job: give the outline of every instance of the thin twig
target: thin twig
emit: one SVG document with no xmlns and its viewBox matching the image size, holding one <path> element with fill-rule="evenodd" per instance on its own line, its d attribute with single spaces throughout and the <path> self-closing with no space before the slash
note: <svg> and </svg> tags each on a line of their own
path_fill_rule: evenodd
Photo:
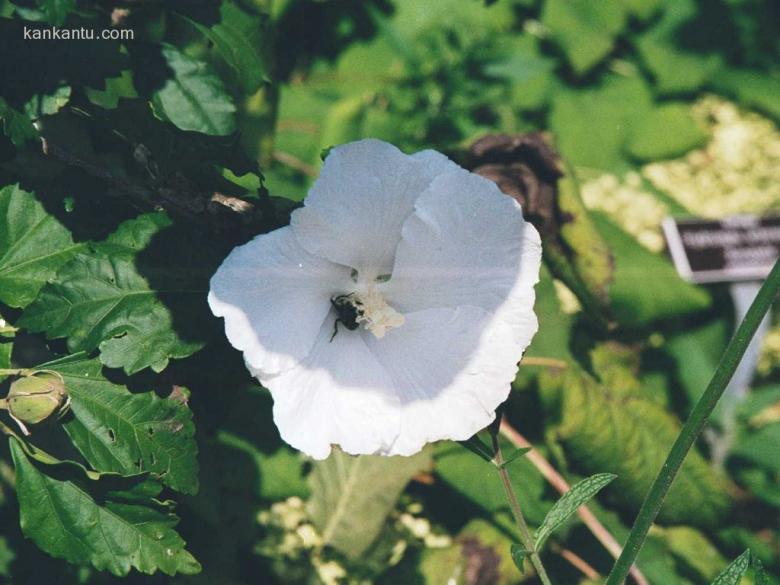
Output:
<svg viewBox="0 0 780 585">
<path fill-rule="evenodd" d="M 515 446 L 519 448 L 532 448 L 525 456 L 539 471 L 546 480 L 561 494 L 568 492 L 570 488 L 569 484 L 537 450 L 533 449 L 531 443 L 505 420 L 503 420 L 500 427 L 501 434 L 505 437 Z M 616 560 L 621 552 L 621 546 L 613 536 L 586 506 L 581 506 L 577 512 L 582 521 L 596 538 L 608 551 Z M 638 585 L 650 585 L 648 580 L 635 565 L 631 570 L 631 574 Z"/>
<path fill-rule="evenodd" d="M 316 177 L 318 173 L 316 169 L 311 165 L 305 162 L 299 158 L 287 152 L 276 150 L 273 155 L 273 158 L 280 163 L 300 172 L 305 175 L 311 177 Z"/>
<path fill-rule="evenodd" d="M 557 553 L 583 574 L 587 579 L 597 580 L 601 579 L 601 575 L 588 563 L 577 554 L 570 550 L 559 546 L 553 543 L 551 546 L 552 550 Z"/>
<path fill-rule="evenodd" d="M 563 360 L 553 358 L 530 356 L 524 356 L 521 361 L 520 364 L 524 366 L 538 366 L 551 367 L 561 369 L 566 369 L 568 366 L 567 362 Z"/>
<path fill-rule="evenodd" d="M 253 236 L 262 220 L 262 213 L 254 203 L 232 196 L 217 192 L 204 192 L 197 189 L 191 182 L 180 176 L 172 177 L 170 184 L 158 185 L 125 175 L 121 175 L 78 156 L 59 145 L 42 136 L 41 141 L 41 151 L 44 156 L 71 167 L 79 169 L 91 176 L 105 182 L 113 194 L 124 197 L 131 205 L 143 210 L 164 209 L 172 215 L 206 227 L 215 232 L 221 232 L 235 235 L 237 229 Z"/>
<path fill-rule="evenodd" d="M 523 515 L 518 501 L 513 489 L 507 468 L 503 463 L 504 462 L 497 434 L 492 434 L 493 449 L 495 454 L 494 461 L 500 475 L 509 504 L 517 525 L 519 529 L 523 545 L 530 556 L 531 561 L 540 579 L 544 585 L 552 585 L 550 580 L 543 565 L 532 536 Z"/>
</svg>

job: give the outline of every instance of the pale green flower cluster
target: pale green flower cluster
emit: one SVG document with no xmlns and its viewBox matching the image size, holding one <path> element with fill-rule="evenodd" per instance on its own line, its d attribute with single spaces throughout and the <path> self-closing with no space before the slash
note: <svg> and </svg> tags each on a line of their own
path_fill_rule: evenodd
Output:
<svg viewBox="0 0 780 585">
<path fill-rule="evenodd" d="M 553 282 L 560 309 L 564 314 L 571 315 L 575 314 L 582 309 L 581 305 L 575 294 L 561 281 L 555 278 Z"/>
<path fill-rule="evenodd" d="M 692 151 L 680 159 L 648 165 L 642 169 L 643 175 L 656 187 L 671 195 L 696 215 L 715 218 L 740 213 L 765 213 L 780 210 L 780 132 L 773 122 L 757 114 L 740 110 L 735 104 L 711 95 L 702 99 L 693 107 L 694 115 L 710 129 L 711 139 L 704 148 Z"/>
<path fill-rule="evenodd" d="M 744 111 L 733 103 L 715 96 L 706 96 L 694 105 L 693 114 L 708 130 L 711 138 L 705 146 L 677 159 L 649 164 L 622 177 L 606 174 L 585 181 L 581 189 L 583 200 L 588 208 L 605 212 L 648 249 L 655 252 L 663 251 L 664 243 L 660 225 L 662 220 L 669 212 L 669 207 L 653 193 L 653 189 L 660 190 L 697 216 L 716 218 L 735 214 L 780 212 L 780 131 L 772 121 L 755 113 Z"/>
<path fill-rule="evenodd" d="M 757 366 L 757 371 L 763 375 L 767 375 L 773 370 L 780 367 L 780 323 L 775 323 L 768 331 L 764 338 L 761 349 L 761 352 Z"/>
<path fill-rule="evenodd" d="M 585 205 L 591 209 L 600 210 L 616 220 L 624 230 L 633 235 L 642 245 L 653 251 L 661 251 L 664 247 L 664 241 L 660 229 L 661 222 L 668 212 L 667 207 L 644 187 L 642 178 L 638 172 L 629 172 L 622 179 L 614 175 L 605 174 L 584 183 L 580 189 Z"/>
<path fill-rule="evenodd" d="M 267 537 L 254 548 L 257 553 L 270 559 L 283 560 L 286 566 L 297 565 L 305 569 L 307 564 L 322 585 L 372 585 L 370 580 L 353 578 L 340 560 L 329 556 L 320 533 L 310 521 L 304 501 L 296 496 L 274 504 L 270 508 L 259 513 L 257 520 L 267 533 Z M 436 532 L 427 518 L 422 517 L 423 507 L 418 503 L 411 503 L 402 510 L 394 512 L 391 517 L 397 538 L 385 566 L 392 567 L 401 561 L 410 544 L 431 548 L 446 548 L 453 544 L 450 536 Z"/>
</svg>

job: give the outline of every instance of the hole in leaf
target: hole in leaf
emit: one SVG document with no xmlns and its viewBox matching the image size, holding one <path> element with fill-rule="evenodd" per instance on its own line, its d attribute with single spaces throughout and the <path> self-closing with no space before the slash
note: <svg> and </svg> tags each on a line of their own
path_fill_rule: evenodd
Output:
<svg viewBox="0 0 780 585">
<path fill-rule="evenodd" d="M 113 429 L 108 429 L 108 436 L 111 443 L 115 443 L 116 441 L 116 435 Z"/>
<path fill-rule="evenodd" d="M 150 437 L 154 435 L 155 431 L 153 427 L 149 427 L 147 431 Z"/>
<path fill-rule="evenodd" d="M 139 469 L 142 469 L 143 467 L 143 461 L 140 457 L 139 459 L 135 461 L 134 465 Z"/>
</svg>

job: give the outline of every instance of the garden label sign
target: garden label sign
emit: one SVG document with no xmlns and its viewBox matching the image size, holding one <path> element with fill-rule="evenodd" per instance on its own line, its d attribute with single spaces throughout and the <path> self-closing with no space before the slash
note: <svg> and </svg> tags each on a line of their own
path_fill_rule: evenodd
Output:
<svg viewBox="0 0 780 585">
<path fill-rule="evenodd" d="M 679 274 L 687 280 L 698 283 L 754 281 L 763 280 L 768 274 L 780 253 L 780 216 L 761 217 L 749 216 L 734 216 L 720 220 L 711 220 L 667 218 L 663 227 L 673 261 Z"/>
<path fill-rule="evenodd" d="M 763 281 L 768 275 L 780 253 L 780 216 L 761 217 L 741 215 L 717 220 L 667 218 L 663 223 L 664 232 L 674 264 L 681 277 L 695 283 L 707 283 L 728 282 L 735 309 L 735 322 L 739 323 L 743 320 Z M 711 433 L 709 441 L 713 460 L 718 465 L 724 463 L 735 437 L 737 406 L 747 397 L 760 354 L 761 345 L 769 326 L 769 314 L 766 314 L 760 325 L 713 415 L 713 419 L 720 428 L 720 433 Z"/>
</svg>

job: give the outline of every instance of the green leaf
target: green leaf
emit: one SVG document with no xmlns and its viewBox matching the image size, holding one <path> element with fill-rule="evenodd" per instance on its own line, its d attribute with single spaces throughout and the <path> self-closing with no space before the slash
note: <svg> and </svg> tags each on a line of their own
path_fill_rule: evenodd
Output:
<svg viewBox="0 0 780 585">
<path fill-rule="evenodd" d="M 76 0 L 37 0 L 38 5 L 42 10 L 47 21 L 51 24 L 57 26 L 63 25 L 69 13 L 75 9 L 76 5 Z"/>
<path fill-rule="evenodd" d="M 534 357 L 543 357 L 567 360 L 573 359 L 569 350 L 572 322 L 572 318 L 562 310 L 557 295 L 553 280 L 546 265 L 542 264 L 540 271 L 540 279 L 535 287 L 536 297 L 534 309 L 539 321 L 539 329 L 526 351 L 525 356 Z M 527 368 L 521 367 L 520 374 Z"/>
<path fill-rule="evenodd" d="M 651 110 L 653 106 L 650 90 L 641 79 L 608 76 L 598 88 L 583 90 L 562 90 L 554 94 L 549 121 L 550 127 L 555 135 L 557 145 L 567 161 L 576 166 L 608 171 L 621 171 L 629 168 L 629 162 L 625 159 L 624 147 L 630 120 Z"/>
<path fill-rule="evenodd" d="M 387 516 L 394 507 L 398 498 L 412 477 L 430 466 L 430 452 L 426 450 L 412 457 L 352 456 L 334 448 L 328 459 L 316 462 L 309 478 L 312 494 L 308 505 L 312 521 L 321 534 L 325 545 L 331 546 L 351 559 L 356 559 L 370 546 L 379 533 Z"/>
<path fill-rule="evenodd" d="M 37 366 L 37 368 L 57 371 L 63 376 L 71 401 L 73 416 L 63 426 L 75 445 L 93 468 L 102 472 L 115 472 L 127 475 L 148 471 L 174 490 L 190 494 L 198 492 L 197 446 L 194 437 L 195 430 L 192 420 L 192 413 L 186 405 L 172 398 L 162 399 L 152 391 L 143 393 L 131 393 L 122 387 L 111 383 L 102 376 L 102 365 L 95 359 L 87 359 L 82 355 L 76 355 Z"/>
<path fill-rule="evenodd" d="M 92 103 L 107 109 L 112 109 L 117 108 L 121 99 L 137 98 L 138 96 L 133 83 L 133 75 L 131 70 L 123 70 L 119 76 L 109 78 L 105 79 L 105 89 L 101 90 L 85 87 L 84 90 L 88 98 Z"/>
<path fill-rule="evenodd" d="M 759 71 L 731 69 L 724 71 L 712 80 L 715 88 L 735 97 L 742 104 L 760 111 L 772 117 L 777 121 L 780 121 L 780 79 Z"/>
<path fill-rule="evenodd" d="M 712 78 L 718 78 L 716 74 L 721 66 L 721 59 L 716 55 L 702 55 L 685 51 L 675 46 L 672 41 L 649 34 L 638 38 L 636 46 L 641 59 L 653 75 L 658 91 L 663 94 L 678 94 L 692 92 L 698 89 Z"/>
<path fill-rule="evenodd" d="M 97 498 L 70 472 L 68 465 L 47 466 L 45 471 L 30 459 L 17 441 L 11 438 L 10 445 L 16 472 L 16 486 L 22 531 L 49 555 L 77 564 L 90 563 L 99 570 L 107 570 L 118 576 L 127 575 L 132 567 L 149 575 L 159 570 L 166 574 L 194 574 L 200 571 L 200 565 L 184 547 L 184 542 L 174 529 L 179 520 L 150 500 L 159 490 L 146 485 L 129 492 L 104 491 Z M 146 493 L 148 503 L 141 503 L 140 494 Z"/>
<path fill-rule="evenodd" d="M 751 553 L 751 567 L 753 571 L 754 581 L 754 585 L 769 585 L 769 577 L 764 568 L 762 563 L 759 558 L 755 555 Z"/>
<path fill-rule="evenodd" d="M 81 247 L 73 243 L 69 231 L 54 217 L 48 214 L 32 193 L 26 192 L 17 185 L 10 185 L 0 189 L 0 301 L 13 307 L 24 307 L 32 302 L 45 282 L 53 277 L 60 266 L 70 259 Z"/>
<path fill-rule="evenodd" d="M 521 36 L 502 39 L 501 55 L 490 61 L 482 68 L 485 75 L 505 80 L 510 84 L 512 106 L 526 110 L 537 110 L 545 107 L 555 82 L 554 72 L 557 62 L 553 59 L 543 55 L 539 46 L 540 40 L 530 35 Z"/>
<path fill-rule="evenodd" d="M 594 211 L 591 216 L 604 239 L 609 242 L 615 263 L 614 280 L 609 290 L 613 311 L 618 320 L 625 325 L 636 326 L 645 325 L 657 319 L 667 319 L 707 309 L 711 303 L 710 295 L 703 289 L 681 279 L 669 260 L 644 248 L 635 239 L 624 232 L 604 215 Z"/>
<path fill-rule="evenodd" d="M 780 473 L 780 450 L 778 446 L 780 442 L 780 422 L 776 422 L 754 430 L 745 430 L 740 433 L 732 449 L 730 454 L 750 462 L 774 473 Z"/>
<path fill-rule="evenodd" d="M 73 352 L 100 349 L 102 363 L 110 367 L 122 367 L 129 374 L 150 367 L 157 372 L 162 371 L 170 359 L 189 356 L 201 348 L 208 337 L 209 312 L 206 306 L 208 279 L 213 272 L 215 261 L 210 251 L 197 243 L 193 234 L 173 226 L 165 213 L 150 213 L 124 223 L 106 240 L 77 255 L 58 272 L 56 280 L 45 286 L 36 300 L 24 312 L 18 324 L 32 331 L 45 333 L 50 338 L 68 337 L 68 348 Z"/>
<path fill-rule="evenodd" d="M 684 393 L 689 407 L 696 403 L 709 382 L 728 343 L 732 327 L 729 319 L 723 316 L 719 316 L 700 325 L 688 326 L 676 334 L 669 336 L 663 348 L 665 352 L 676 362 L 677 378 Z M 717 407 L 715 413 L 717 419 Z"/>
<path fill-rule="evenodd" d="M 616 38 L 626 24 L 626 15 L 620 2 L 593 2 L 589 0 L 546 0 L 541 17 L 542 23 L 551 31 L 552 37 L 561 47 L 572 67 L 578 75 L 583 75 L 605 58 L 612 50 Z"/>
<path fill-rule="evenodd" d="M 208 68 L 207 64 L 190 57 L 171 46 L 166 45 L 161 48 L 162 55 L 172 73 L 172 77 L 166 80 L 161 88 L 155 92 L 152 102 L 156 114 L 172 123 L 180 129 L 199 132 L 210 135 L 228 135 L 236 130 L 235 113 L 236 109 L 221 80 Z"/>
<path fill-rule="evenodd" d="M 659 107 L 647 113 L 639 115 L 633 122 L 630 129 L 626 148 L 630 155 L 642 161 L 648 161 L 674 158 L 682 155 L 692 149 L 706 143 L 707 135 L 691 114 L 689 106 L 682 104 L 672 104 Z"/>
<path fill-rule="evenodd" d="M 554 240 L 546 237 L 544 253 L 544 259 L 555 276 L 563 281 L 577 297 L 585 310 L 590 313 L 592 318 L 607 319 L 604 314 L 609 311 L 609 288 L 613 280 L 614 263 L 610 246 L 600 234 L 582 200 L 577 182 L 572 171 L 568 170 L 566 175 L 558 179 L 558 211 L 563 219 L 560 230 L 560 242 L 555 246 L 550 245 Z"/>
<path fill-rule="evenodd" d="M 17 148 L 21 148 L 28 142 L 38 138 L 38 132 L 28 117 L 18 112 L 13 108 L 0 96 L 0 121 L 2 121 L 2 131 Z"/>
<path fill-rule="evenodd" d="M 645 21 L 655 14 L 659 9 L 665 5 L 665 0 L 620 0 L 627 13 L 641 21 Z"/>
<path fill-rule="evenodd" d="M 435 457 L 435 471 L 438 477 L 456 493 L 489 513 L 509 509 L 502 483 L 495 466 L 489 465 L 457 444 L 449 442 L 443 442 L 436 446 Z M 545 515 L 548 506 L 543 499 L 546 488 L 545 480 L 527 458 L 521 458 L 513 463 L 510 473 L 513 477 L 522 478 L 522 488 L 515 491 L 522 509 L 529 522 L 535 525 L 539 524 Z M 500 448 L 508 452 L 512 450 L 512 445 L 502 439 Z"/>
<path fill-rule="evenodd" d="M 676 0 L 672 2 L 665 1 L 660 15 L 646 31 L 633 37 L 637 51 L 643 63 L 655 79 L 655 89 L 663 94 L 674 94 L 691 93 L 699 89 L 711 79 L 717 79 L 722 60 L 719 55 L 704 51 L 694 52 L 696 43 L 689 38 L 690 32 L 696 29 L 705 29 L 713 24 L 704 22 L 707 12 L 718 12 L 702 10 L 700 4 L 694 0 Z"/>
<path fill-rule="evenodd" d="M 264 41 L 263 37 L 271 34 L 270 29 L 266 26 L 267 16 L 246 10 L 234 0 L 224 0 L 220 6 L 220 21 L 214 24 L 207 26 L 185 16 L 185 18 L 213 43 L 215 48 L 228 65 L 232 68 L 243 91 L 247 95 L 255 93 L 268 78 L 266 61 L 262 51 Z"/>
<path fill-rule="evenodd" d="M 499 467 L 504 468 L 511 464 L 511 463 L 520 458 L 533 449 L 530 446 L 525 448 L 517 448 L 508 456 L 505 459 Z"/>
<path fill-rule="evenodd" d="M 24 105 L 24 113 L 31 119 L 38 119 L 45 115 L 51 115 L 55 114 L 63 107 L 67 104 L 71 96 L 71 87 L 63 85 L 59 87 L 50 94 L 37 94 L 31 97 Z"/>
<path fill-rule="evenodd" d="M 2 314 L 0 314 L 0 370 L 12 368 L 11 358 L 13 350 L 13 345 L 16 329 L 5 321 Z M 7 377 L 7 375 L 0 373 L 0 383 Z"/>
<path fill-rule="evenodd" d="M 465 441 L 459 441 L 460 444 L 467 449 L 484 460 L 489 463 L 493 463 L 494 454 L 490 447 L 476 434 Z"/>
<path fill-rule="evenodd" d="M 617 476 L 610 473 L 603 473 L 594 475 L 575 484 L 555 503 L 535 533 L 535 550 L 540 551 L 548 537 L 559 528 L 576 512 L 578 508 L 586 503 L 592 498 L 604 487 L 614 480 Z"/>
<path fill-rule="evenodd" d="M 10 577 L 10 566 L 16 556 L 14 552 L 10 547 L 6 538 L 0 535 L 0 576 Z"/>
<path fill-rule="evenodd" d="M 711 585 L 739 585 L 742 578 L 746 573 L 750 565 L 751 554 L 749 550 L 746 550 L 736 559 L 721 573 L 714 580 Z"/>
<path fill-rule="evenodd" d="M 512 544 L 510 548 L 510 554 L 515 566 L 519 569 L 521 573 L 525 574 L 525 561 L 532 553 L 520 545 L 516 544 Z"/>
<path fill-rule="evenodd" d="M 721 571 L 726 567 L 727 563 L 725 559 L 718 550 L 702 532 L 687 526 L 676 526 L 663 529 L 661 533 L 671 552 L 683 562 L 687 568 L 700 575 L 704 581 L 709 582 Z"/>
<path fill-rule="evenodd" d="M 590 355 L 595 372 L 601 379 L 600 383 L 571 363 L 566 371 L 545 371 L 541 378 L 542 390 L 547 402 L 555 409 L 561 423 L 556 432 L 572 462 L 588 473 L 609 472 L 618 475 L 610 494 L 621 508 L 635 511 L 643 500 L 681 427 L 680 422 L 662 406 L 648 398 L 634 370 L 633 352 L 615 343 L 601 345 Z M 723 475 L 714 471 L 700 453 L 693 451 L 688 456 L 667 497 L 659 517 L 662 522 L 707 526 L 715 524 L 730 508 L 731 502 L 728 494 L 729 482 Z"/>
</svg>

